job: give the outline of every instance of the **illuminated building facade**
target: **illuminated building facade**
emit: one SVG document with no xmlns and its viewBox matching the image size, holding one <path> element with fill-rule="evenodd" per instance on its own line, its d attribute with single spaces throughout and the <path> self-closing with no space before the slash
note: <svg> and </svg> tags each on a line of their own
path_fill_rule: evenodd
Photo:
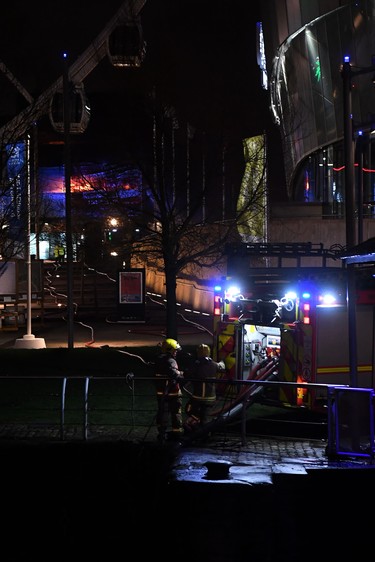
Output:
<svg viewBox="0 0 375 562">
<path fill-rule="evenodd" d="M 313 0 L 264 0 L 261 4 L 263 18 L 260 26 L 264 40 L 263 49 L 258 49 L 258 62 L 263 74 L 267 74 L 268 82 L 262 79 L 263 87 L 268 89 L 270 108 L 273 120 L 280 127 L 287 196 L 287 204 L 272 204 L 269 234 L 271 238 L 287 242 L 295 240 L 324 243 L 328 247 L 335 243 L 346 246 L 345 232 L 346 174 L 344 92 L 342 70 L 344 58 L 348 56 L 353 73 L 351 92 L 352 111 L 350 115 L 353 141 L 355 202 L 352 211 L 358 224 L 357 242 L 375 236 L 375 93 L 373 64 L 375 27 L 375 0 L 354 2 L 334 0 L 325 1 Z"/>
<path fill-rule="evenodd" d="M 122 231 L 122 225 L 121 210 L 116 211 L 116 204 L 108 205 L 105 194 L 111 194 L 114 200 L 128 206 L 130 215 L 134 210 L 143 208 L 144 189 L 141 172 L 135 168 L 127 168 L 123 171 L 111 172 L 110 167 L 102 169 L 94 164 L 84 164 L 71 176 L 70 185 L 72 200 L 73 232 L 73 253 L 76 260 L 79 256 L 81 246 L 93 246 L 93 251 L 98 256 L 102 255 L 97 246 L 113 241 L 115 237 L 119 238 Z M 53 254 L 53 250 L 56 243 L 64 243 L 65 237 L 65 230 L 66 200 L 64 166 L 39 167 L 38 174 L 38 180 L 41 197 L 41 208 L 39 212 L 48 222 L 41 226 L 39 236 L 39 252 L 42 259 L 49 259 Z M 93 232 L 96 240 L 91 240 Z M 34 252 L 34 243 L 32 247 Z"/>
</svg>

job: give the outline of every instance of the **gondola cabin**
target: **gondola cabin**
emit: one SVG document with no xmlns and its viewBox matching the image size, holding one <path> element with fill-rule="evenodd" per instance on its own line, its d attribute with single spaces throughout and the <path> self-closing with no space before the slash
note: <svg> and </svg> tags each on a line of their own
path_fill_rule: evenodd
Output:
<svg viewBox="0 0 375 562">
<path fill-rule="evenodd" d="M 90 104 L 84 92 L 83 85 L 74 85 L 73 90 L 70 96 L 70 108 L 69 131 L 71 133 L 83 133 L 87 128 L 90 118 Z M 64 96 L 62 91 L 57 91 L 51 99 L 49 117 L 54 130 L 61 133 L 64 132 Z"/>
<path fill-rule="evenodd" d="M 136 68 L 140 67 L 145 55 L 146 44 L 143 39 L 142 28 L 139 20 L 129 20 L 118 25 L 109 36 L 107 42 L 107 46 L 108 56 L 112 65 L 118 67 L 123 67 Z"/>
</svg>

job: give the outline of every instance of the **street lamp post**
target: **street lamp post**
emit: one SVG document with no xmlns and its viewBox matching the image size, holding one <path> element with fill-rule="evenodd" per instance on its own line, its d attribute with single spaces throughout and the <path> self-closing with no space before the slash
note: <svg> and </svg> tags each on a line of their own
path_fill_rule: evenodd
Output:
<svg viewBox="0 0 375 562">
<path fill-rule="evenodd" d="M 355 194 L 354 153 L 355 144 L 354 141 L 352 115 L 352 97 L 351 93 L 352 85 L 352 71 L 350 63 L 346 60 L 343 65 L 342 71 L 343 87 L 343 105 L 344 127 L 344 146 L 345 168 L 345 199 L 346 221 L 346 239 L 347 249 L 351 248 L 356 245 L 355 232 Z"/>
<path fill-rule="evenodd" d="M 345 168 L 345 201 L 346 223 L 346 244 L 348 249 L 355 245 L 355 191 L 354 158 L 354 149 L 355 147 L 353 135 L 352 110 L 352 98 L 351 94 L 352 82 L 352 70 L 349 61 L 345 60 L 342 70 L 343 88 L 343 106 L 344 128 L 344 146 Z M 357 364 L 357 344 L 355 288 L 355 277 L 354 264 L 347 264 L 347 297 L 348 319 L 348 331 L 349 367 L 350 383 L 352 387 L 358 387 Z"/>
<path fill-rule="evenodd" d="M 26 236 L 25 251 L 27 271 L 27 308 L 26 321 L 27 325 L 26 334 L 24 334 L 22 338 L 17 338 L 14 345 L 15 348 L 32 349 L 36 349 L 45 348 L 46 346 L 44 338 L 36 337 L 32 332 L 32 310 L 31 306 L 32 284 L 32 267 L 30 246 L 31 236 L 31 184 L 30 161 L 30 135 L 27 135 L 26 142 L 27 162 L 26 187 L 25 191 L 27 224 L 26 231 Z"/>
<path fill-rule="evenodd" d="M 344 146 L 345 170 L 345 194 L 346 228 L 346 241 L 347 251 L 356 246 L 355 211 L 355 178 L 354 163 L 355 146 L 353 130 L 352 107 L 352 77 L 359 75 L 374 72 L 375 68 L 374 66 L 353 70 L 350 64 L 349 58 L 346 56 L 342 68 L 343 92 Z M 347 295 L 348 317 L 349 355 L 350 379 L 350 383 L 352 387 L 358 387 L 357 362 L 357 340 L 356 317 L 356 291 L 354 262 L 347 265 Z M 362 202 L 358 197 L 358 205 Z M 361 220 L 361 216 L 359 213 L 359 220 Z"/>
<path fill-rule="evenodd" d="M 67 302 L 68 324 L 68 348 L 74 348 L 74 314 L 73 291 L 73 256 L 72 233 L 71 210 L 71 171 L 70 148 L 70 116 L 71 102 L 69 88 L 69 74 L 67 56 L 64 52 L 63 85 L 63 101 L 64 135 L 64 157 L 65 179 L 65 197 L 66 241 L 66 253 L 67 259 L 66 263 L 67 269 Z"/>
<path fill-rule="evenodd" d="M 32 331 L 32 308 L 31 304 L 32 296 L 32 266 L 30 246 L 31 242 L 31 167 L 31 143 L 33 146 L 34 166 L 37 150 L 37 139 L 34 126 L 34 133 L 31 141 L 30 133 L 26 134 L 25 142 L 26 150 L 26 185 L 24 191 L 27 223 L 26 228 L 25 256 L 27 284 L 26 334 L 21 338 L 17 338 L 14 345 L 16 348 L 37 349 L 46 347 L 44 338 L 36 338 Z M 23 96 L 29 104 L 33 103 L 34 99 L 9 70 L 4 63 L 0 62 L 0 69 L 7 77 L 10 81 Z M 34 181 L 36 185 L 36 174 L 34 174 Z"/>
</svg>

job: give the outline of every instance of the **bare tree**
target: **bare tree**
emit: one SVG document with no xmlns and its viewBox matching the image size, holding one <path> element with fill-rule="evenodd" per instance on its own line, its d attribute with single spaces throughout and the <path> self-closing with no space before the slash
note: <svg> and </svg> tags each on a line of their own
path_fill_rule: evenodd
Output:
<svg viewBox="0 0 375 562">
<path fill-rule="evenodd" d="M 256 175 L 247 174 L 243 179 L 241 205 L 231 201 L 224 216 L 220 207 L 222 186 L 214 182 L 215 193 L 210 192 L 205 178 L 217 174 L 217 166 L 221 171 L 220 160 L 208 167 L 210 146 L 200 143 L 191 162 L 188 161 L 189 134 L 182 135 L 183 139 L 176 143 L 177 118 L 173 108 L 159 106 L 152 116 L 152 156 L 138 161 L 138 167 L 142 172 L 142 188 L 137 192 L 124 188 L 124 180 L 131 172 L 132 166 L 125 163 L 115 165 L 90 176 L 81 171 L 80 176 L 83 185 L 90 186 L 89 207 L 95 215 L 97 207 L 110 216 L 115 216 L 127 227 L 122 230 L 124 234 L 118 243 L 124 253 L 141 263 L 157 265 L 165 274 L 167 336 L 176 338 L 178 333 L 177 322 L 176 286 L 178 277 L 184 273 L 199 273 L 203 267 L 222 271 L 227 244 L 240 240 L 239 230 L 248 230 L 250 222 L 259 226 L 259 215 L 265 212 L 265 173 L 264 148 L 258 144 L 258 151 L 252 151 L 251 156 Z M 253 226 L 252 232 L 259 238 L 263 235 L 263 231 L 256 233 Z M 200 179 L 197 181 L 197 167 L 200 171 Z M 185 123 L 183 130 L 189 131 Z M 250 156 L 246 148 L 247 161 Z M 215 204 L 211 203 L 215 196 Z"/>
</svg>

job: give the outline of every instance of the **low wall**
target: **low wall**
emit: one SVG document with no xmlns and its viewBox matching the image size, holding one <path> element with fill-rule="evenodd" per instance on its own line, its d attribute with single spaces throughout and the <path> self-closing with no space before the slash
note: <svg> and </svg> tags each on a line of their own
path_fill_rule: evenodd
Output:
<svg viewBox="0 0 375 562">
<path fill-rule="evenodd" d="M 213 305 L 213 292 L 212 285 L 206 280 L 199 281 L 188 279 L 178 279 L 176 292 L 177 302 L 181 303 L 185 306 L 203 312 L 212 313 Z M 162 295 L 164 297 L 166 296 L 165 285 L 165 277 L 163 273 L 153 268 L 146 268 L 146 283 L 147 291 Z"/>
</svg>

